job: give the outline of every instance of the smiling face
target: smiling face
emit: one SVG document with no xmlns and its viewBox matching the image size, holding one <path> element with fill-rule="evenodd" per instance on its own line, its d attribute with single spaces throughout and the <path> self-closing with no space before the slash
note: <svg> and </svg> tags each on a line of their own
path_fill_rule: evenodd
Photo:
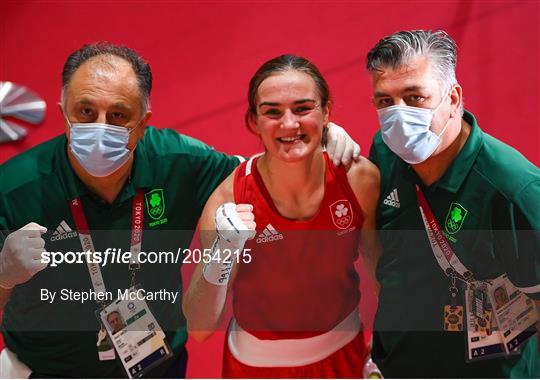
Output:
<svg viewBox="0 0 540 380">
<path fill-rule="evenodd" d="M 306 158 L 320 148 L 322 139 L 323 127 L 328 123 L 328 106 L 321 107 L 321 98 L 314 81 L 309 74 L 294 70 L 287 70 L 268 77 L 259 86 L 256 99 L 256 115 L 253 119 L 253 130 L 260 136 L 268 154 L 287 162 L 295 162 Z"/>
</svg>

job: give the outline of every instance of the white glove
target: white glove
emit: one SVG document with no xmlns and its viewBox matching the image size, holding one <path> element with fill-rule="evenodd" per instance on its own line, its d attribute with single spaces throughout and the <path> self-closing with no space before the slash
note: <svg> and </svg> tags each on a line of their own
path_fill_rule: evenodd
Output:
<svg viewBox="0 0 540 380">
<path fill-rule="evenodd" d="M 233 267 L 238 255 L 243 248 L 247 240 L 253 238 L 256 233 L 256 224 L 254 220 L 253 206 L 248 204 L 241 204 L 227 203 L 222 205 L 216 210 L 215 221 L 217 237 L 212 246 L 211 251 L 212 260 L 204 265 L 203 272 L 204 278 L 210 283 L 219 286 L 224 286 L 228 283 Z M 224 250 L 229 250 L 229 252 L 224 252 Z"/>
<path fill-rule="evenodd" d="M 13 288 L 14 286 L 28 281 L 38 272 L 47 267 L 47 263 L 43 263 L 41 259 L 41 255 L 45 250 L 45 242 L 41 237 L 48 229 L 33 222 L 26 225 L 20 229 L 8 235 L 4 243 L 3 249 L 0 253 L 0 287 L 7 289 Z"/>
<path fill-rule="evenodd" d="M 329 122 L 327 126 L 327 144 L 326 149 L 330 158 L 337 167 L 341 163 L 346 166 L 359 159 L 361 149 L 359 145 L 354 141 L 344 129 L 336 124 Z"/>
</svg>

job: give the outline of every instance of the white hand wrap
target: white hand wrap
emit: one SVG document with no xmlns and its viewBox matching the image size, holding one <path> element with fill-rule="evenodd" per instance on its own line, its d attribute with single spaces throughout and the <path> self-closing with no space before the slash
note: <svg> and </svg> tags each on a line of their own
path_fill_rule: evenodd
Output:
<svg viewBox="0 0 540 380">
<path fill-rule="evenodd" d="M 248 229 L 239 217 L 234 203 L 227 203 L 222 205 L 216 210 L 215 221 L 217 236 L 211 248 L 211 255 L 212 259 L 209 263 L 205 263 L 203 270 L 203 275 L 206 280 L 214 285 L 221 286 L 227 285 L 231 273 L 235 262 L 239 253 L 243 248 L 246 241 L 256 232 Z"/>
</svg>

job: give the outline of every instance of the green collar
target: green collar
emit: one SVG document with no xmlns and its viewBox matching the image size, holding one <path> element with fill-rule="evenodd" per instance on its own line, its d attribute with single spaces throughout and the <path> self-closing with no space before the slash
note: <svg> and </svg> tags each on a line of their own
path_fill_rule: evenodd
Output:
<svg viewBox="0 0 540 380">
<path fill-rule="evenodd" d="M 154 175 L 148 156 L 143 137 L 139 142 L 134 152 L 134 159 L 131 179 L 124 187 L 112 205 L 121 203 L 135 195 L 137 189 L 151 188 L 154 184 Z M 65 135 L 60 138 L 55 157 L 55 165 L 60 182 L 62 183 L 67 200 L 71 200 L 86 195 L 90 195 L 94 196 L 77 176 L 70 165 L 67 153 L 67 139 Z"/>
<path fill-rule="evenodd" d="M 473 166 L 477 156 L 483 145 L 483 133 L 478 124 L 473 114 L 465 110 L 463 118 L 471 127 L 471 131 L 464 145 L 453 162 L 442 177 L 434 185 L 445 189 L 450 192 L 456 193 L 460 188 Z"/>
</svg>

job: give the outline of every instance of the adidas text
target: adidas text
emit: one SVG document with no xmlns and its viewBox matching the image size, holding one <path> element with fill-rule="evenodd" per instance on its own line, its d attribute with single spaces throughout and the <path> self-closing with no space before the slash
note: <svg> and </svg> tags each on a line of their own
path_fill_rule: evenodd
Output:
<svg viewBox="0 0 540 380">
<path fill-rule="evenodd" d="M 50 241 L 55 241 L 62 240 L 74 237 L 78 237 L 77 232 L 73 231 L 71 232 L 59 234 L 55 234 L 51 237 Z"/>
<path fill-rule="evenodd" d="M 277 234 L 279 235 L 274 235 L 261 237 L 257 238 L 256 242 L 259 243 L 265 243 L 283 239 L 283 235 L 281 234 Z"/>
</svg>

